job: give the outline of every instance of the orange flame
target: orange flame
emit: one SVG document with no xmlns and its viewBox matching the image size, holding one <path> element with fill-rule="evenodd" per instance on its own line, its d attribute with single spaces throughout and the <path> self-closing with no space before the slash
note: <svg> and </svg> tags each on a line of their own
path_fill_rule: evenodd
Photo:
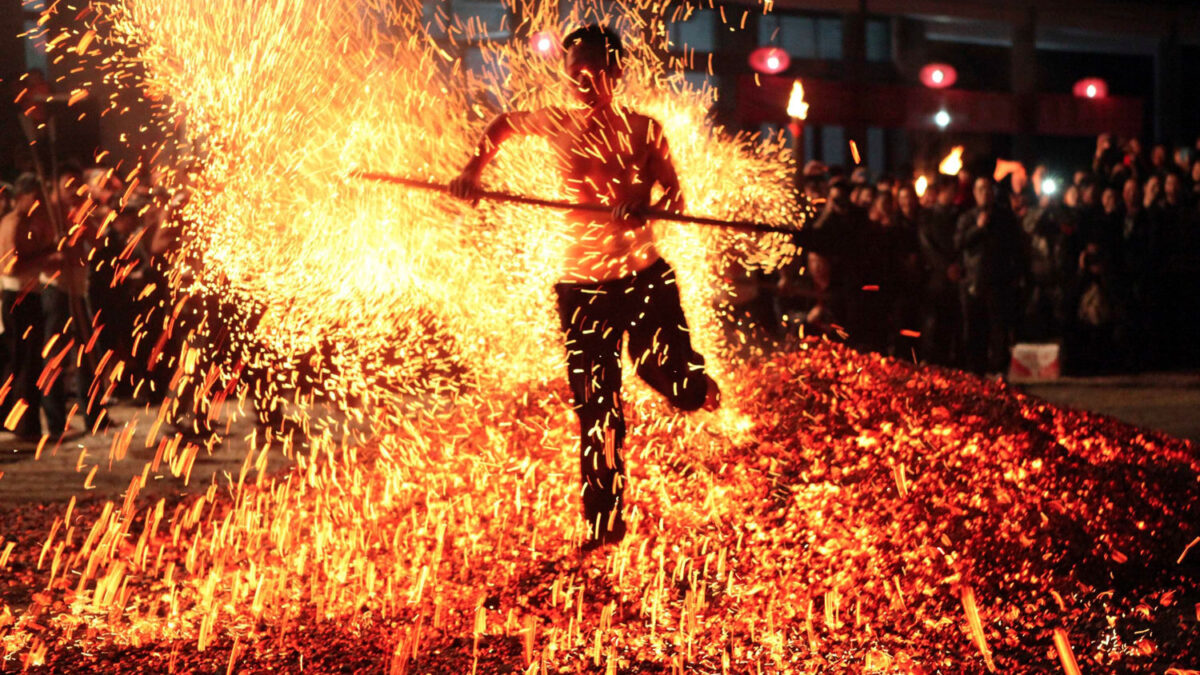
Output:
<svg viewBox="0 0 1200 675">
<path fill-rule="evenodd" d="M 789 116 L 796 119 L 803 120 L 807 118 L 809 108 L 809 104 L 804 99 L 804 89 L 800 80 L 794 80 L 793 87 L 789 99 L 787 110 Z"/>
<path fill-rule="evenodd" d="M 955 146 L 947 156 L 943 159 L 939 165 L 939 173 L 947 175 L 957 175 L 963 168 L 962 156 L 964 150 L 964 146 Z"/>
<path fill-rule="evenodd" d="M 915 192 L 918 198 L 924 197 L 927 190 L 929 181 L 928 181 L 927 177 L 922 175 L 917 178 L 914 185 Z"/>
</svg>

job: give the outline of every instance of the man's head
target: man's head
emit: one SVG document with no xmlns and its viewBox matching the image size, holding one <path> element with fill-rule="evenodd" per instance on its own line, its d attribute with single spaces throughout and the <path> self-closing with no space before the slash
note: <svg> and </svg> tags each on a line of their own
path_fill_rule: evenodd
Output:
<svg viewBox="0 0 1200 675">
<path fill-rule="evenodd" d="M 1142 204 L 1142 195 L 1141 186 L 1135 178 L 1128 178 L 1124 183 L 1122 189 L 1122 199 L 1126 209 L 1132 211 L 1141 208 Z"/>
<path fill-rule="evenodd" d="M 1116 188 L 1108 185 L 1104 190 L 1101 196 L 1101 204 L 1103 209 L 1106 214 L 1112 214 L 1116 213 L 1119 206 L 1119 201 Z"/>
<path fill-rule="evenodd" d="M 611 104 L 616 83 L 624 73 L 622 63 L 625 53 L 619 36 L 610 29 L 593 24 L 576 29 L 563 39 L 566 72 L 572 81 L 577 99 L 591 108 L 605 107 Z"/>
<path fill-rule="evenodd" d="M 995 192 L 993 183 L 990 178 L 981 176 L 975 180 L 973 187 L 973 195 L 978 206 L 985 209 L 990 208 L 994 202 Z"/>
<path fill-rule="evenodd" d="M 917 211 L 919 204 L 915 189 L 912 185 L 908 183 L 901 185 L 897 193 L 897 205 L 901 213 L 910 218 L 914 217 Z"/>
<path fill-rule="evenodd" d="M 1154 168 L 1158 169 L 1162 169 L 1166 167 L 1168 158 L 1168 151 L 1166 146 L 1161 144 L 1153 147 L 1151 155 L 1151 163 Z"/>
<path fill-rule="evenodd" d="M 41 187 L 39 180 L 35 175 L 28 173 L 19 176 L 13 184 L 13 208 L 18 211 L 24 213 L 29 212 L 40 197 Z"/>
<path fill-rule="evenodd" d="M 61 167 L 59 171 L 56 198 L 60 203 L 74 206 L 82 201 L 81 191 L 85 191 L 82 170 L 76 165 L 68 163 Z"/>
<path fill-rule="evenodd" d="M 140 223 L 141 204 L 130 204 L 119 210 L 113 222 L 112 228 L 119 236 L 126 237 L 137 229 Z"/>
<path fill-rule="evenodd" d="M 1080 192 L 1080 200 L 1085 206 L 1092 207 L 1099 205 L 1099 187 L 1097 181 L 1089 175 L 1084 177 L 1078 184 Z"/>
<path fill-rule="evenodd" d="M 953 206 L 958 193 L 958 186 L 957 177 L 947 176 L 939 176 L 936 182 L 936 203 L 941 207 L 945 208 Z"/>
<path fill-rule="evenodd" d="M 843 179 L 836 179 L 829 185 L 827 207 L 837 213 L 842 213 L 849 209 L 851 204 L 849 187 Z"/>
<path fill-rule="evenodd" d="M 853 202 L 857 205 L 865 209 L 869 209 L 872 205 L 878 193 L 874 185 L 866 184 L 858 187 L 857 199 Z"/>
<path fill-rule="evenodd" d="M 1183 183 L 1181 177 L 1177 171 L 1168 171 L 1165 176 L 1163 187 L 1163 193 L 1168 203 L 1175 205 L 1181 203 L 1183 199 Z"/>
</svg>

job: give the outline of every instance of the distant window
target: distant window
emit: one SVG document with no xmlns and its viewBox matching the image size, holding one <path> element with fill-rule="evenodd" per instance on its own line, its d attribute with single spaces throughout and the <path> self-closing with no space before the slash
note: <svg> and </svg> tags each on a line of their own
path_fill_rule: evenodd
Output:
<svg viewBox="0 0 1200 675">
<path fill-rule="evenodd" d="M 461 29 L 467 29 L 469 24 L 473 37 L 499 39 L 511 37 L 513 19 L 508 10 L 501 2 L 492 0 L 425 0 L 422 4 L 422 21 L 432 37 L 440 39 L 447 37 L 447 28 L 456 25 Z"/>
<path fill-rule="evenodd" d="M 873 174 L 876 175 L 883 173 L 885 167 L 886 149 L 886 137 L 884 129 L 877 127 L 869 127 L 867 131 L 867 140 L 866 155 L 867 165 Z"/>
<path fill-rule="evenodd" d="M 827 125 L 820 127 L 821 141 L 821 160 L 828 165 L 837 165 L 846 166 L 848 149 L 846 144 L 844 127 L 837 125 Z"/>
<path fill-rule="evenodd" d="M 817 58 L 825 60 L 842 60 L 843 27 L 841 18 L 819 18 L 817 22 Z"/>
<path fill-rule="evenodd" d="M 709 89 L 716 89 L 719 85 L 716 77 L 711 76 L 705 71 L 687 71 L 684 75 L 686 81 L 695 89 L 702 90 L 707 87 Z"/>
<path fill-rule="evenodd" d="M 464 61 L 466 68 L 478 76 L 483 76 L 487 68 L 483 54 L 483 50 L 478 47 L 471 47 L 466 50 Z"/>
<path fill-rule="evenodd" d="M 24 46 L 26 70 L 39 70 L 48 75 L 45 31 L 37 25 L 36 20 L 26 20 L 24 24 Z"/>
<path fill-rule="evenodd" d="M 794 57 L 804 59 L 812 59 L 817 57 L 816 40 L 816 21 L 809 17 L 789 15 L 770 15 L 759 18 L 759 45 L 777 45 Z"/>
<path fill-rule="evenodd" d="M 869 19 L 866 24 L 866 59 L 870 62 L 886 62 L 891 60 L 891 33 L 889 21 L 882 19 Z"/>
<path fill-rule="evenodd" d="M 447 35 L 445 29 L 448 22 L 447 18 L 448 14 L 445 6 L 447 3 L 442 0 L 425 0 L 422 6 L 422 24 L 431 36 L 435 38 L 443 38 Z"/>
<path fill-rule="evenodd" d="M 789 148 L 795 148 L 795 139 L 791 132 L 790 125 L 784 126 L 766 123 L 759 126 L 759 132 L 764 139 L 777 137 L 782 130 L 784 139 Z M 807 127 L 802 133 L 802 163 L 815 159 L 815 143 L 814 139 L 816 127 Z"/>
<path fill-rule="evenodd" d="M 584 3 L 580 3 L 575 0 L 558 0 L 560 20 L 565 21 L 570 20 L 572 25 L 579 25 L 591 23 L 597 23 L 615 29 L 625 21 L 618 21 L 614 18 L 626 16 L 625 6 L 618 0 L 594 0 Z"/>
<path fill-rule="evenodd" d="M 480 37 L 494 38 L 506 38 L 511 36 L 512 26 L 512 19 L 507 8 L 500 1 L 482 0 L 452 0 L 454 13 L 458 20 L 465 28 L 468 24 L 472 27 L 472 32 Z"/>
<path fill-rule="evenodd" d="M 702 52 L 712 52 L 716 50 L 716 32 L 718 21 L 717 12 L 711 9 L 694 11 L 687 21 L 679 21 L 671 23 L 669 27 L 670 40 L 674 49 L 682 52 L 685 48 Z"/>
</svg>

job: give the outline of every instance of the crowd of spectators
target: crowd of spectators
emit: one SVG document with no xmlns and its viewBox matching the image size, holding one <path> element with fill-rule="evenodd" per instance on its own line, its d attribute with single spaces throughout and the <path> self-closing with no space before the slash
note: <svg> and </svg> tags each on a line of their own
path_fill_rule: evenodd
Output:
<svg viewBox="0 0 1200 675">
<path fill-rule="evenodd" d="M 1067 176 L 1053 177 L 1042 164 L 1031 168 L 1003 161 L 1004 174 L 962 171 L 934 178 L 881 176 L 872 183 L 862 166 L 849 173 L 811 161 L 804 169 L 803 191 L 819 210 L 809 232 L 797 241 L 805 250 L 796 266 L 760 283 L 746 310 L 773 329 L 839 335 L 856 348 L 994 375 L 1007 373 L 1012 346 L 1018 342 L 1058 344 L 1066 373 L 1083 374 L 1197 367 L 1200 355 L 1200 145 L 1172 149 L 1159 145 L 1146 154 L 1137 139 L 1119 142 L 1104 134 L 1098 140 L 1093 163 Z"/>
<path fill-rule="evenodd" d="M 1154 147 L 1147 156 L 1136 139 L 1117 144 L 1102 135 L 1092 165 L 1061 179 L 1008 162 L 1001 181 L 993 173 L 941 175 L 930 181 L 884 175 L 872 182 L 862 166 L 849 173 L 813 162 L 803 168 L 803 192 L 819 211 L 798 241 L 805 251 L 796 264 L 754 284 L 755 293 L 739 295 L 758 323 L 777 331 L 835 335 L 859 349 L 989 374 L 1006 373 L 1014 342 L 1059 343 L 1067 372 L 1089 373 L 1197 367 L 1200 357 L 1200 148 Z M 0 421 L 23 442 L 70 433 L 73 418 L 87 431 L 107 427 L 105 405 L 116 397 L 160 402 L 174 371 L 166 331 L 171 321 L 154 308 L 170 307 L 166 262 L 174 245 L 167 196 L 149 175 L 119 176 L 112 167 L 66 165 L 52 182 L 28 173 L 0 186 L 0 326 Z"/>
<path fill-rule="evenodd" d="M 112 167 L 58 166 L 53 177 L 24 172 L 12 184 L 0 183 L 0 283 L 4 284 L 0 316 L 3 348 L 0 352 L 0 418 L 20 442 L 34 443 L 70 434 L 77 425 L 88 431 L 100 431 L 110 424 L 105 407 L 115 396 L 161 401 L 169 374 L 160 363 L 164 321 L 156 321 L 153 308 L 170 304 L 162 302 L 168 289 L 163 262 L 172 244 L 169 228 L 162 227 L 167 213 L 166 194 L 153 187 L 152 176 L 119 176 Z"/>
</svg>

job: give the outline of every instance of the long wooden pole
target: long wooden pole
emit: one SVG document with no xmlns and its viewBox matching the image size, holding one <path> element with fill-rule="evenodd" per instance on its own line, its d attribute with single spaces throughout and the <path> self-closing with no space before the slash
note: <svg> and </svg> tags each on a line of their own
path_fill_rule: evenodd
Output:
<svg viewBox="0 0 1200 675">
<path fill-rule="evenodd" d="M 761 223 L 749 221 L 726 220 L 655 210 L 644 212 L 646 218 L 732 229 L 753 232 L 776 232 L 796 234 L 802 231 L 798 228 L 789 226 Z M 560 210 L 586 211 L 609 214 L 613 208 L 599 205 L 575 204 L 501 192 L 484 190 L 479 193 L 481 198 L 501 202 L 535 206 Z M 414 188 L 449 193 L 449 187 L 442 184 L 376 172 L 356 171 L 351 175 L 362 179 L 401 185 Z"/>
</svg>

